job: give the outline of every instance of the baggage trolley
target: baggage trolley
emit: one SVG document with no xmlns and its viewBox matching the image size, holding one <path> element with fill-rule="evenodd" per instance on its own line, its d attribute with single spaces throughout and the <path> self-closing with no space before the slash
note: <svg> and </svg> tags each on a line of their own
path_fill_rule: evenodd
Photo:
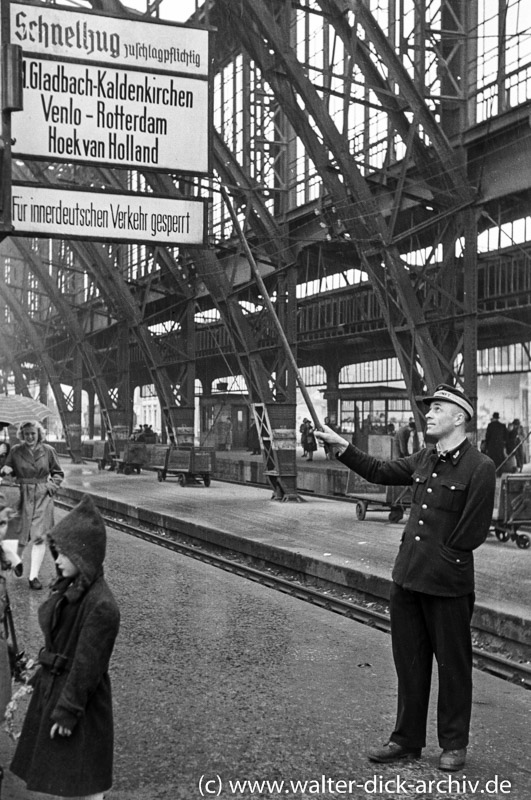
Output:
<svg viewBox="0 0 531 800">
<path fill-rule="evenodd" d="M 356 502 L 356 515 L 358 520 L 363 521 L 370 506 L 374 506 L 378 510 L 384 511 L 385 509 L 389 509 L 389 514 L 388 518 L 390 522 L 398 523 L 402 520 L 405 510 L 411 506 L 411 488 L 408 486 L 388 486 L 386 489 L 386 496 L 385 500 L 379 498 L 368 494 L 354 494 L 348 493 L 348 497 Z"/>
<path fill-rule="evenodd" d="M 500 496 L 497 519 L 493 520 L 494 533 L 498 540 L 504 542 L 510 540 L 515 541 L 518 548 L 525 549 L 530 547 L 530 537 L 526 534 L 518 533 L 518 529 L 523 525 L 531 526 L 531 474 L 508 474 L 501 477 Z"/>
<path fill-rule="evenodd" d="M 131 475 L 135 470 L 140 475 L 141 467 L 147 462 L 147 453 L 146 444 L 133 441 L 126 441 L 123 453 L 115 462 L 118 473 L 122 473 L 126 475 Z"/>
<path fill-rule="evenodd" d="M 163 468 L 157 470 L 157 476 L 159 481 L 165 481 L 168 476 L 176 476 L 180 485 L 183 486 L 197 484 L 202 481 L 205 487 L 209 487 L 211 482 L 211 456 L 208 450 L 192 448 L 188 449 L 174 447 L 170 447 L 167 452 L 165 464 Z"/>
</svg>

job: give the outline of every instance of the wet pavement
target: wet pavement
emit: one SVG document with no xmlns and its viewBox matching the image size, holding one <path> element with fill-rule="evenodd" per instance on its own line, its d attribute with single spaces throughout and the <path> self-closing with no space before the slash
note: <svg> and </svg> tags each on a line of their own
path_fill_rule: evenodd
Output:
<svg viewBox="0 0 531 800">
<path fill-rule="evenodd" d="M 159 484 L 155 473 L 144 471 L 139 475 L 127 476 L 107 471 L 98 472 L 96 464 L 75 465 L 63 458 L 66 480 L 62 491 L 77 500 L 83 491 L 89 492 L 103 508 L 129 514 L 133 518 L 176 530 L 306 574 L 383 597 L 388 596 L 390 577 L 405 522 L 390 523 L 387 512 L 371 511 L 363 522 L 356 519 L 355 504 L 338 500 L 309 496 L 301 503 L 271 501 L 271 490 L 245 485 L 214 481 L 208 490 L 203 485 L 180 487 L 175 478 Z M 476 591 L 475 625 L 489 633 L 501 631 L 531 648 L 530 564 L 531 549 L 521 550 L 513 542 L 501 543 L 492 534 L 475 553 Z"/>
<path fill-rule="evenodd" d="M 374 768 L 364 757 L 367 748 L 386 739 L 394 722 L 395 682 L 388 636 L 264 587 L 112 530 L 109 534 L 106 575 L 122 610 L 122 624 L 111 666 L 115 712 L 115 783 L 108 800 L 194 800 L 199 797 L 297 799 L 350 797 L 362 800 L 408 796 L 438 798 L 509 797 L 513 800 L 528 800 L 531 769 L 531 755 L 527 746 L 531 693 L 477 671 L 471 747 L 467 769 L 450 777 L 436 768 L 438 752 L 432 711 L 428 746 L 417 764 Z M 35 654 L 41 644 L 34 616 L 42 594 L 28 591 L 26 579 L 9 579 L 17 628 L 29 654 Z M 3 800 L 23 800 L 40 796 L 28 794 L 18 780 L 7 775 Z M 283 785 L 239 788 L 235 781 L 284 781 Z M 1 750 L 4 765 L 13 746 L 3 737 Z M 43 575 L 50 578 L 54 570 L 48 555 Z M 465 781 L 480 782 L 472 793 Z M 294 781 L 307 781 L 306 786 L 290 784 Z"/>
</svg>

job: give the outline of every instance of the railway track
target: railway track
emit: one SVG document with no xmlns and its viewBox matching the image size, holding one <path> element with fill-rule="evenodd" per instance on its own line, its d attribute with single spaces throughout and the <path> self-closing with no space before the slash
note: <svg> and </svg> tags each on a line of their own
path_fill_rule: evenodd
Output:
<svg viewBox="0 0 531 800">
<path fill-rule="evenodd" d="M 157 531 L 146 526 L 140 527 L 127 521 L 122 517 L 117 517 L 101 512 L 105 521 L 109 526 L 153 544 L 206 563 L 210 565 L 313 604 L 324 609 L 385 632 L 390 633 L 390 621 L 388 615 L 366 604 L 337 596 L 332 589 L 312 588 L 301 582 L 304 576 L 295 576 L 285 577 L 279 573 L 278 567 L 264 568 L 257 568 L 248 563 L 248 559 L 234 551 L 227 551 L 228 555 L 221 555 L 206 548 L 204 542 L 198 540 L 193 543 L 179 541 L 177 534 Z M 483 648 L 473 647 L 474 667 L 531 690 L 531 665 L 512 660 Z M 56 498 L 55 505 L 67 511 L 74 507 L 75 503 Z"/>
</svg>

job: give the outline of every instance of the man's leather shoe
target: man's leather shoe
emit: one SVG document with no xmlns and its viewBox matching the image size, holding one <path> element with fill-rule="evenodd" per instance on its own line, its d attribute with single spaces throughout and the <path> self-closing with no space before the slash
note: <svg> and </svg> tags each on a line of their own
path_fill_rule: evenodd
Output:
<svg viewBox="0 0 531 800">
<path fill-rule="evenodd" d="M 13 571 L 16 577 L 21 577 L 23 573 L 23 563 L 21 562 L 15 566 Z"/>
<path fill-rule="evenodd" d="M 30 579 L 29 582 L 30 589 L 35 590 L 42 590 L 43 587 L 41 582 L 40 582 L 39 578 L 33 578 L 35 579 Z"/>
<path fill-rule="evenodd" d="M 368 752 L 368 757 L 370 761 L 381 763 L 391 763 L 398 760 L 419 758 L 421 755 L 421 748 L 413 748 L 400 745 L 391 741 L 382 747 Z"/>
<path fill-rule="evenodd" d="M 467 749 L 465 748 L 459 748 L 461 749 L 443 750 L 440 756 L 439 763 L 439 769 L 446 771 L 455 771 L 460 769 L 465 766 Z"/>
</svg>

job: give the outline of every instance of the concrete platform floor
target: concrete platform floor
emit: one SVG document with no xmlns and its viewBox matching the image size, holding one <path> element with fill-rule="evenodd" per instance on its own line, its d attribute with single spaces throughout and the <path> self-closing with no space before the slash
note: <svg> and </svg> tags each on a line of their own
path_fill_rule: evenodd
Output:
<svg viewBox="0 0 531 800">
<path fill-rule="evenodd" d="M 405 796 L 433 800 L 477 800 L 486 798 L 528 800 L 531 756 L 527 743 L 531 705 L 531 692 L 481 673 L 476 673 L 469 760 L 464 771 L 450 775 L 439 771 L 434 709 L 430 711 L 428 743 L 420 762 L 385 766 L 368 763 L 366 749 L 385 740 L 394 722 L 396 690 L 389 636 L 274 591 L 165 550 L 163 556 L 150 544 L 110 529 L 105 570 L 122 612 L 122 625 L 111 664 L 115 717 L 115 781 L 107 800 L 193 800 L 214 795 L 226 800 L 339 800 L 398 800 Z M 205 490 L 183 490 L 175 484 L 157 485 L 156 479 L 84 474 L 81 469 L 75 482 L 102 480 L 114 494 L 123 485 L 131 497 L 191 513 L 206 503 Z M 36 653 L 42 642 L 34 619 L 44 592 L 29 592 L 25 579 L 12 578 L 10 588 L 18 628 L 29 653 Z M 287 523 L 297 509 L 284 509 L 253 491 L 244 505 L 256 519 L 252 532 L 266 538 L 283 513 Z M 209 490 L 207 505 L 237 515 L 238 493 L 222 485 Z M 51 800 L 47 797 L 28 793 L 22 783 L 7 773 L 2 800 Z M 307 525 L 313 511 L 324 524 L 332 509 L 311 503 L 299 507 Z M 14 745 L 0 740 L 0 763 L 8 764 Z M 375 523 L 375 529 L 396 537 L 399 529 Z M 43 579 L 53 576 L 53 564 L 47 555 Z M 350 537 L 349 544 L 363 552 L 362 537 Z M 287 526 L 283 534 L 288 544 L 293 540 Z M 339 546 L 327 540 L 331 551 Z"/>
<path fill-rule="evenodd" d="M 276 559 L 285 566 L 301 569 L 310 575 L 331 576 L 341 585 L 386 593 L 404 522 L 389 523 L 388 512 L 370 511 L 363 522 L 356 519 L 355 504 L 331 499 L 308 496 L 300 503 L 273 501 L 271 490 L 213 480 L 209 489 L 202 485 L 181 487 L 175 477 L 159 483 L 155 473 L 147 472 L 127 476 L 107 471 L 99 472 L 94 464 L 74 465 L 64 459 L 66 478 L 64 490 L 75 498 L 85 491 L 98 497 L 101 504 L 118 510 L 123 507 L 133 517 L 177 526 L 181 531 L 236 548 L 253 555 Z M 496 618 L 502 618 L 502 627 L 511 626 L 515 637 L 531 645 L 531 550 L 518 549 L 514 542 L 501 543 L 493 535 L 475 552 L 476 574 L 476 619 L 485 618 L 485 625 L 496 625 Z"/>
</svg>

